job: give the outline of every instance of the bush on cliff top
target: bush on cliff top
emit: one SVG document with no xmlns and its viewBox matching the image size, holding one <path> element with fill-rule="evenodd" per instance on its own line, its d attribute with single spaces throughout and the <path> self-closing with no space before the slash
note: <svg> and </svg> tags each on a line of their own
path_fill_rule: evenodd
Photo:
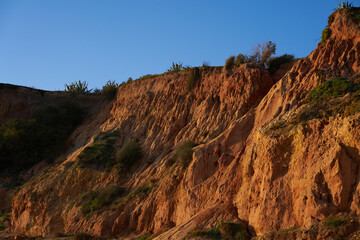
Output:
<svg viewBox="0 0 360 240">
<path fill-rule="evenodd" d="M 114 99 L 114 98 L 116 95 L 119 84 L 118 84 L 114 81 L 109 80 L 102 88 L 101 94 L 103 94 L 104 95 L 106 99 L 110 100 Z"/>
<path fill-rule="evenodd" d="M 276 44 L 271 41 L 270 41 L 263 43 L 259 44 L 255 47 L 252 49 L 252 53 L 250 55 L 246 55 L 241 53 L 236 58 L 233 56 L 229 57 L 226 61 L 225 65 L 225 69 L 230 69 L 234 64 L 238 66 L 239 65 L 245 63 L 247 63 L 266 64 L 273 54 L 275 54 L 276 50 Z"/>
<path fill-rule="evenodd" d="M 273 57 L 268 60 L 266 64 L 268 69 L 270 73 L 274 73 L 279 69 L 282 64 L 285 64 L 290 62 L 294 60 L 294 55 L 287 54 L 283 54 L 285 55 Z"/>
<path fill-rule="evenodd" d="M 91 92 L 92 90 L 93 89 L 88 89 L 88 83 L 85 81 L 80 81 L 81 80 L 77 81 L 76 83 L 76 81 L 69 84 L 65 84 L 65 91 L 68 92 L 79 94 L 87 94 Z"/>
<path fill-rule="evenodd" d="M 168 72 L 179 72 L 184 69 L 185 69 L 185 66 L 184 68 L 183 63 L 179 62 L 180 63 L 172 62 L 172 66 L 168 69 Z"/>
</svg>

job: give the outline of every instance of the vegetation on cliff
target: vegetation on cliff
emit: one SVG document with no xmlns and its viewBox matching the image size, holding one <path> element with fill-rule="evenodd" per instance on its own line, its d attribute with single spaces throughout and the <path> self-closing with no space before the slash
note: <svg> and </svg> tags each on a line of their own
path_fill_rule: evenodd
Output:
<svg viewBox="0 0 360 240">
<path fill-rule="evenodd" d="M 84 115 L 84 111 L 77 105 L 71 102 L 65 102 L 57 106 L 48 106 L 38 110 L 33 113 L 30 120 L 8 120 L 0 125 L 0 156 L 1 154 L 0 166 L 2 174 L 8 174 L 14 172 L 18 172 L 29 168 L 41 161 L 52 162 L 64 149 L 66 140 L 77 125 L 82 122 Z"/>
</svg>

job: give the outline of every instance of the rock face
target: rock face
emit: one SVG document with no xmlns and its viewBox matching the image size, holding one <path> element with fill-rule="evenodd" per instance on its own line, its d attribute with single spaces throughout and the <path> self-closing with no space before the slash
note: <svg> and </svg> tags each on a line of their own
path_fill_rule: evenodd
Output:
<svg viewBox="0 0 360 240">
<path fill-rule="evenodd" d="M 34 236 L 62 233 L 88 232 L 106 237 L 115 236 L 137 236 L 147 233 L 153 234 L 158 239 L 182 239 L 194 228 L 210 228 L 223 221 L 237 222 L 248 226 L 249 232 L 259 234 L 270 231 L 304 225 L 309 226 L 335 213 L 349 211 L 360 214 L 359 159 L 360 140 L 359 135 L 359 112 L 352 115 L 335 115 L 325 118 L 314 118 L 302 124 L 293 120 L 310 105 L 306 100 L 309 92 L 324 81 L 336 77 L 352 77 L 360 72 L 360 36 L 359 25 L 352 17 L 352 10 L 341 9 L 329 17 L 330 37 L 307 57 L 297 61 L 277 83 L 267 70 L 253 64 L 245 64 L 227 71 L 219 68 L 200 69 L 200 78 L 190 92 L 185 89 L 190 70 L 147 78 L 119 87 L 116 99 L 77 129 L 72 136 L 73 146 L 69 151 L 64 163 L 55 165 L 43 172 L 15 195 L 12 202 L 11 231 Z M 144 157 L 124 174 L 119 174 L 117 170 L 92 167 L 80 168 L 76 166 L 77 157 L 82 150 L 93 143 L 94 137 L 102 131 L 116 130 L 120 133 L 115 143 L 116 150 L 129 140 L 137 139 L 146 151 Z M 111 185 L 122 185 L 126 190 L 121 198 L 101 210 L 86 216 L 82 213 L 80 203 L 81 195 L 93 189 L 103 189 Z M 191 161 L 187 167 L 176 164 L 170 166 L 176 147 L 188 139 L 197 142 Z M 5 103 L 0 106 L 2 112 L 7 112 L 10 105 Z M 146 192 L 138 189 L 145 186 Z"/>
</svg>

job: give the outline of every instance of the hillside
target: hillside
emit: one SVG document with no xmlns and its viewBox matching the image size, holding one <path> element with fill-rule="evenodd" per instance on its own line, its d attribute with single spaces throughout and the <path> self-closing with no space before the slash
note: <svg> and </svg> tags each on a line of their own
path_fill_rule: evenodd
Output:
<svg viewBox="0 0 360 240">
<path fill-rule="evenodd" d="M 241 64 L 230 69 L 211 67 L 197 68 L 197 81 L 193 89 L 189 90 L 186 85 L 193 69 L 148 77 L 120 86 L 114 101 L 108 101 L 99 96 L 74 95 L 58 92 L 46 92 L 20 87 L 2 86 L 0 92 L 0 120 L 29 119 L 33 112 L 49 105 L 57 105 L 69 100 L 78 104 L 87 114 L 81 123 L 77 122 L 68 137 L 60 158 L 50 163 L 39 160 L 35 166 L 21 172 L 21 187 L 3 186 L 0 190 L 0 210 L 10 211 L 9 198 L 12 202 L 9 216 L 10 222 L 4 232 L 45 237 L 88 233 L 106 238 L 124 237 L 130 239 L 147 236 L 157 239 L 212 239 L 229 234 L 238 239 L 320 239 L 343 238 L 356 239 L 360 230 L 360 190 L 359 184 L 360 114 L 360 8 L 338 9 L 329 18 L 327 36 L 308 57 L 297 60 L 274 74 L 257 64 Z M 329 219 L 336 223 L 328 228 Z"/>
</svg>

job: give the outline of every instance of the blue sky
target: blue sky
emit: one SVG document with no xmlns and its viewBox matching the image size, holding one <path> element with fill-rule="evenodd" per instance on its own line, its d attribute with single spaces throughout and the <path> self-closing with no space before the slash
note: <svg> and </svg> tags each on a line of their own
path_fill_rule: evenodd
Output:
<svg viewBox="0 0 360 240">
<path fill-rule="evenodd" d="M 277 44 L 277 55 L 289 53 L 299 57 L 307 56 L 316 46 L 320 39 L 322 29 L 326 26 L 328 17 L 337 6 L 338 1 L 329 0 L 301 1 L 277 0 L 273 1 L 211 0 L 185 0 L 181 1 L 165 0 L 96 0 L 0 0 L 0 82 L 28 86 L 48 90 L 64 90 L 64 84 L 79 80 L 88 82 L 90 88 L 101 88 L 108 80 L 125 81 L 130 77 L 134 79 L 147 74 L 163 73 L 168 69 L 173 61 L 192 66 L 199 66 L 205 61 L 213 66 L 222 65 L 229 56 L 248 52 L 258 43 L 271 40 Z"/>
</svg>

